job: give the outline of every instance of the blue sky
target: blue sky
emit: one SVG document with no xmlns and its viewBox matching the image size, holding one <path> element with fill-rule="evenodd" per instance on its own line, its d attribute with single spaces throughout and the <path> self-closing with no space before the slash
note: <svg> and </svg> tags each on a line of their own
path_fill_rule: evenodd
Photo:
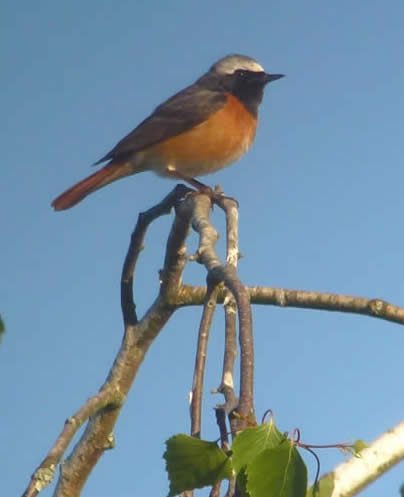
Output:
<svg viewBox="0 0 404 497">
<path fill-rule="evenodd" d="M 164 99 L 193 81 L 221 56 L 236 52 L 256 57 L 268 71 L 288 75 L 268 87 L 261 110 L 257 141 L 247 156 L 232 167 L 204 179 L 240 201 L 240 275 L 247 284 L 318 290 L 382 298 L 404 306 L 403 158 L 404 4 L 400 1 L 322 1 L 190 2 L 20 1 L 4 1 L 1 10 L 2 77 L 0 82 L 2 171 L 0 206 L 2 232 L 1 309 L 8 329 L 0 347 L 0 382 L 3 399 L 0 457 L 3 471 L 2 486 L 5 497 L 22 494 L 31 473 L 55 440 L 65 419 L 101 386 L 120 344 L 123 329 L 119 303 L 119 276 L 136 214 L 158 202 L 175 184 L 149 173 L 129 178 L 100 191 L 70 211 L 54 213 L 49 204 L 57 194 L 92 171 L 88 168 Z M 301 429 L 303 442 L 328 443 L 363 439 L 370 441 L 402 419 L 404 408 L 402 385 L 403 327 L 364 317 L 314 311 L 258 307 L 253 309 L 256 347 L 256 406 L 258 416 L 271 407 L 281 430 Z M 151 348 L 116 426 L 116 449 L 105 454 L 89 480 L 82 495 L 166 495 L 168 487 L 163 463 L 164 439 L 189 429 L 187 394 L 191 387 L 193 359 L 200 308 L 178 311 Z M 146 309 L 156 294 L 164 246 L 171 219 L 160 219 L 149 232 L 137 275 L 137 301 L 140 312 Z M 223 340 L 222 311 L 218 310 L 209 350 L 203 435 L 207 439 L 218 438 L 212 407 L 223 400 L 207 393 L 219 384 Z M 403 480 L 403 464 L 364 491 L 365 497 L 396 495 Z M 320 452 L 324 472 L 345 459 L 337 450 Z M 185 280 L 200 285 L 206 277 L 201 267 L 188 267 Z M 216 208 L 213 218 L 222 230 L 224 221 Z"/>
</svg>

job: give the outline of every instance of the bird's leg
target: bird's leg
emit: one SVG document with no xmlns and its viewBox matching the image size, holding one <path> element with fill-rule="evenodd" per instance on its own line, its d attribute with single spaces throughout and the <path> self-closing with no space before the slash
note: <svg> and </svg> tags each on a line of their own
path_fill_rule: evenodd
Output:
<svg viewBox="0 0 404 497">
<path fill-rule="evenodd" d="M 166 172 L 166 175 L 184 181 L 189 184 L 200 192 L 211 196 L 215 194 L 211 187 L 208 186 L 204 184 L 193 178 L 185 176 L 186 175 L 181 174 L 178 170 L 170 168 L 167 168 L 165 172 Z"/>
<path fill-rule="evenodd" d="M 238 201 L 234 198 L 225 196 L 220 186 L 216 185 L 214 189 L 195 179 L 184 175 L 175 169 L 168 167 L 166 170 L 166 175 L 184 181 L 189 184 L 196 189 L 201 193 L 208 195 L 211 199 L 213 203 L 220 204 L 223 199 L 228 199 L 236 202 L 237 206 L 239 205 Z"/>
</svg>

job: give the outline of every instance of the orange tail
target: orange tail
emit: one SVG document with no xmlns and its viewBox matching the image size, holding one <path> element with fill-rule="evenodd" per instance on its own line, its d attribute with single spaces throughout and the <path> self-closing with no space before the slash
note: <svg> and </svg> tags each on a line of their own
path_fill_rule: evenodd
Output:
<svg viewBox="0 0 404 497">
<path fill-rule="evenodd" d="M 74 185 L 56 198 L 51 204 L 56 211 L 68 209 L 72 207 L 78 203 L 91 193 L 101 188 L 114 181 L 134 173 L 133 168 L 127 163 L 123 163 L 119 164 L 108 164 L 98 171 Z"/>
</svg>

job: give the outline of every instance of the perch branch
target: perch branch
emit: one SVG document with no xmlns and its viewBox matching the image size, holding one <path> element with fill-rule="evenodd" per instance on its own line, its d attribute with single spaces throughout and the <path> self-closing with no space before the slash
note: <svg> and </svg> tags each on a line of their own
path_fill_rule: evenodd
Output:
<svg viewBox="0 0 404 497">
<path fill-rule="evenodd" d="M 207 269 L 209 278 L 217 283 L 223 281 L 225 285 L 233 294 L 238 307 L 240 350 L 241 354 L 240 369 L 240 396 L 237 410 L 241 416 L 238 421 L 238 430 L 243 429 L 247 424 L 246 418 L 254 419 L 253 399 L 254 359 L 251 310 L 248 293 L 237 276 L 235 266 L 230 264 L 222 265 L 214 250 L 214 245 L 217 239 L 217 234 L 209 220 L 211 204 L 208 196 L 199 194 L 188 197 L 186 202 L 194 203 L 192 225 L 193 229 L 199 233 L 200 239 L 198 251 L 199 260 Z M 231 217 L 237 209 L 226 209 L 227 218 Z M 235 223 L 238 221 L 227 219 L 227 223 Z"/>
<path fill-rule="evenodd" d="M 239 240 L 238 227 L 239 227 L 237 202 L 231 198 L 225 197 L 221 197 L 216 202 L 224 211 L 226 215 L 226 262 L 235 268 L 237 267 L 238 260 L 240 256 L 238 240 Z"/>
<path fill-rule="evenodd" d="M 237 353 L 236 332 L 236 316 L 237 308 L 236 303 L 232 294 L 226 287 L 223 287 L 225 295 L 224 299 L 225 325 L 225 338 L 224 355 L 222 376 L 220 385 L 216 391 L 222 393 L 225 400 L 225 404 L 216 406 L 216 416 L 221 436 L 222 446 L 223 450 L 229 450 L 229 444 L 225 416 L 220 415 L 220 410 L 229 415 L 237 406 L 238 399 L 235 394 L 234 387 L 234 367 Z M 239 256 L 238 233 L 238 211 L 236 201 L 223 197 L 218 204 L 226 212 L 226 257 L 227 263 L 235 268 L 237 267 Z M 230 416 L 232 433 L 235 433 L 237 429 L 237 424 L 234 417 Z M 224 427 L 220 425 L 224 422 Z"/>
<path fill-rule="evenodd" d="M 91 399 L 78 411 L 75 423 L 69 422 L 47 456 L 32 476 L 24 497 L 34 497 L 52 480 L 55 470 L 75 432 L 87 420 L 89 421 L 81 438 L 70 455 L 62 465 L 59 479 L 54 495 L 66 497 L 78 496 L 93 467 L 105 450 L 111 448 L 113 444 L 112 431 L 133 381 L 148 349 L 176 308 L 168 304 L 168 297 L 173 298 L 180 288 L 181 277 L 186 261 L 185 241 L 189 230 L 191 213 L 178 212 L 178 208 L 167 244 L 163 279 L 158 297 L 141 320 L 137 323 L 133 298 L 122 297 L 125 327 L 125 333 L 120 349 L 108 376 L 99 393 Z M 178 187 L 164 201 L 147 213 L 140 217 L 138 235 L 132 237 L 129 251 L 134 250 L 134 254 L 127 255 L 121 288 L 126 292 L 131 281 L 145 231 L 144 219 L 149 219 L 149 223 L 158 216 L 168 212 L 174 204 L 180 204 L 185 191 Z"/>
</svg>

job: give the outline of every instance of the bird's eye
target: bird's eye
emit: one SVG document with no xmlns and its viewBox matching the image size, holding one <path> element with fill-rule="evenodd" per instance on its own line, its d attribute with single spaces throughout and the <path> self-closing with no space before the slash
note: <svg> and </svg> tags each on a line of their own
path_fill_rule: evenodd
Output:
<svg viewBox="0 0 404 497">
<path fill-rule="evenodd" d="M 242 78 L 245 77 L 246 73 L 246 71 L 242 70 L 236 70 L 236 74 L 237 72 L 238 77 Z"/>
</svg>

